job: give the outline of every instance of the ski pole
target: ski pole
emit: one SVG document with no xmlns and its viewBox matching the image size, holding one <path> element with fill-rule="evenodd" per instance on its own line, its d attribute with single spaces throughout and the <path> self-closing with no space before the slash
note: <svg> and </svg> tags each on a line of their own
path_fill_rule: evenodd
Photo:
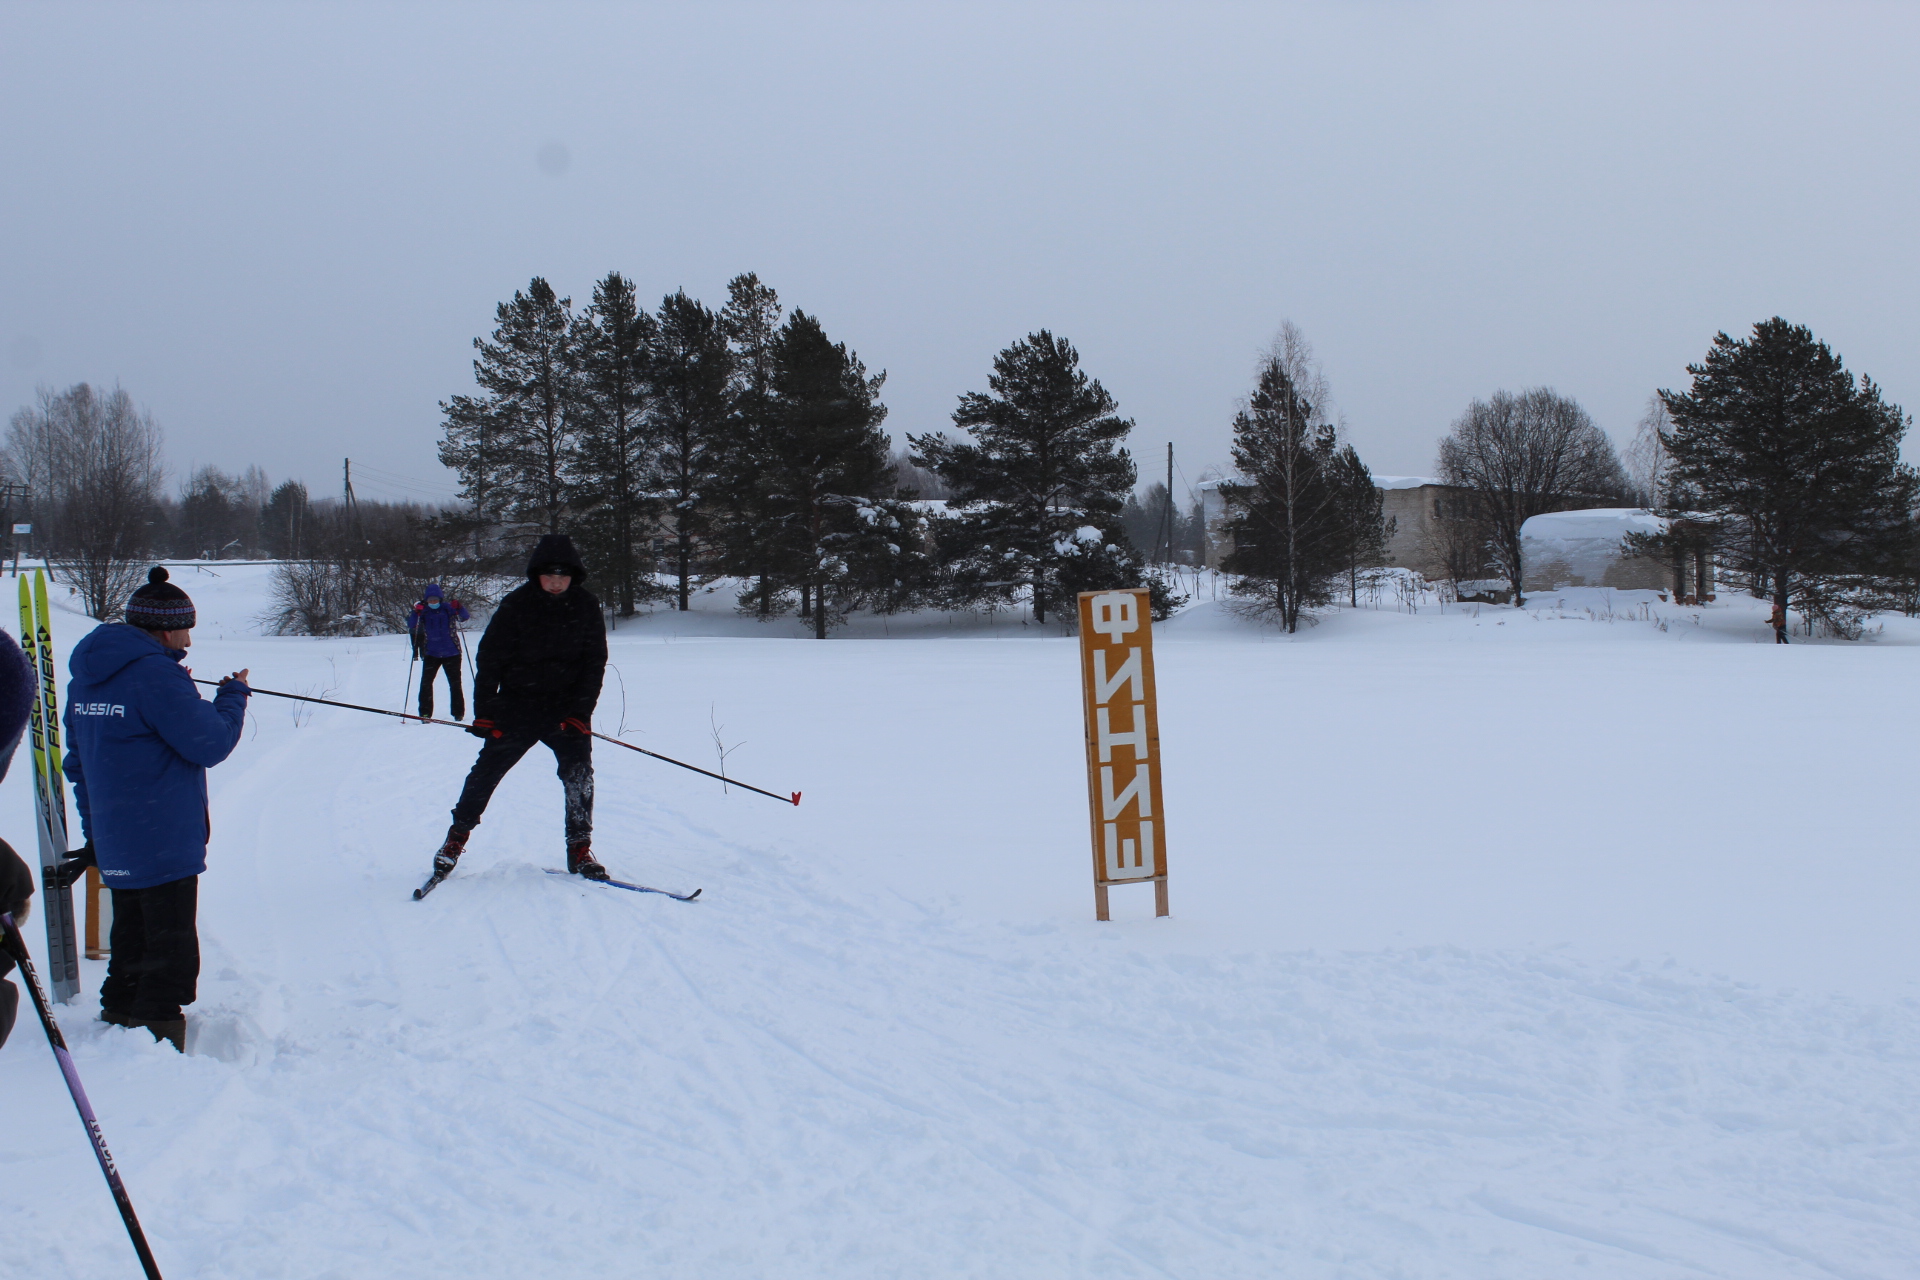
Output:
<svg viewBox="0 0 1920 1280">
<path fill-rule="evenodd" d="M 418 658 L 418 650 L 417 645 L 410 634 L 409 640 L 410 648 L 410 659 L 407 679 L 403 694 L 403 712 L 411 692 L 411 683 L 415 664 Z"/>
<path fill-rule="evenodd" d="M 590 731 L 590 736 L 745 790 L 797 806 L 800 802 L 802 793 L 798 791 L 784 795 L 755 787 L 726 775 L 706 770 L 597 731 Z M 416 715 L 315 697 L 269 690 L 248 686 L 252 693 L 365 712 L 433 724 L 445 725 L 469 731 L 470 726 L 454 721 Z M 193 677 L 195 683 L 217 687 L 221 682 Z"/>
<path fill-rule="evenodd" d="M 19 966 L 73 1102 L 86 1129 L 95 1154 L 120 1213 L 147 1280 L 163 1279 L 78 1076 L 62 1034 L 52 1016 L 24 941 L 10 913 L 0 913 L 6 947 Z"/>
</svg>

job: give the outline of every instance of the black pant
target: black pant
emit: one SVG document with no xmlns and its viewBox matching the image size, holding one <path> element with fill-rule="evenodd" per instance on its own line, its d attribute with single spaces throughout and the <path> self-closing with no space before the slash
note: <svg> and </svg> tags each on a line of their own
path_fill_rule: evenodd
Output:
<svg viewBox="0 0 1920 1280">
<path fill-rule="evenodd" d="M 197 933 L 197 875 L 139 890 L 112 890 L 113 919 L 110 940 L 111 952 L 108 975 L 101 989 L 101 1008 L 140 1020 L 172 1021 L 182 1017 L 182 1006 L 195 1002 L 200 960 Z"/>
<path fill-rule="evenodd" d="M 558 726 L 541 733 L 530 729 L 506 730 L 501 738 L 487 738 L 471 770 L 452 814 L 454 827 L 467 831 L 478 824 L 494 790 L 508 771 L 537 743 L 543 743 L 553 751 L 565 797 L 565 837 L 569 846 L 590 841 L 594 787 L 590 736 L 559 730 Z"/>
<path fill-rule="evenodd" d="M 15 1021 L 19 997 L 19 989 L 10 981 L 0 978 L 0 1045 L 5 1045 Z"/>
<path fill-rule="evenodd" d="M 457 654 L 449 657 L 425 656 L 418 697 L 418 714 L 423 718 L 432 718 L 434 705 L 433 685 L 436 672 L 445 669 L 450 690 L 450 699 L 453 719 L 460 720 L 465 718 L 465 701 L 460 672 L 461 657 Z"/>
</svg>

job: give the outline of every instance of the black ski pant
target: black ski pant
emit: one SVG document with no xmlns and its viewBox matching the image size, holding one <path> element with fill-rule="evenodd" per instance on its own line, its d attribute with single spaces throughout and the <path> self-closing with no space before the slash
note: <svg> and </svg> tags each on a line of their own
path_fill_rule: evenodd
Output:
<svg viewBox="0 0 1920 1280">
<path fill-rule="evenodd" d="M 423 718 L 432 718 L 434 706 L 434 681 L 436 672 L 444 669 L 450 689 L 450 701 L 452 716 L 455 720 L 465 719 L 465 701 L 460 671 L 461 659 L 458 654 L 447 657 L 426 656 L 422 659 L 423 667 L 418 697 L 418 714 Z"/>
<path fill-rule="evenodd" d="M 111 929 L 109 970 L 100 992 L 103 1011 L 123 1014 L 135 1020 L 173 1021 L 182 1018 L 182 1007 L 195 1001 L 200 962 L 197 932 L 197 875 L 139 890 L 112 889 L 113 920 Z"/>
<path fill-rule="evenodd" d="M 0 1047 L 6 1043 L 15 1021 L 19 998 L 19 990 L 10 980 L 0 979 Z"/>
<path fill-rule="evenodd" d="M 538 742 L 552 749 L 564 790 L 566 843 L 570 846 L 591 841 L 594 786 L 590 736 L 561 730 L 556 726 L 542 733 L 530 729 L 506 730 L 500 738 L 487 738 L 470 772 L 452 814 L 453 825 L 464 832 L 477 825 L 495 789 L 507 772 Z"/>
</svg>

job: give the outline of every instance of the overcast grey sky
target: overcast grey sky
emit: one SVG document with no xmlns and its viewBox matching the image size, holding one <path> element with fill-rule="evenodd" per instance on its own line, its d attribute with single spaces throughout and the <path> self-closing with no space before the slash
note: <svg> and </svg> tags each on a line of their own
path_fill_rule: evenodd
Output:
<svg viewBox="0 0 1920 1280">
<path fill-rule="evenodd" d="M 891 430 L 937 429 L 1004 344 L 1042 326 L 1068 337 L 1138 426 L 1132 447 L 1152 467 L 1172 439 L 1187 479 L 1227 459 L 1230 418 L 1260 349 L 1290 317 L 1313 341 L 1361 453 L 1378 473 L 1426 472 L 1444 428 L 1474 396 L 1542 383 L 1574 396 L 1624 445 L 1651 389 L 1681 385 L 1713 335 L 1778 313 L 1806 325 L 1908 408 L 1920 408 L 1915 306 L 1919 6 L 1815 5 L 833 5 L 59 5 L 0 6 L 0 412 L 30 401 L 36 385 L 118 381 L 162 421 L 176 478 L 201 461 L 337 488 L 341 457 L 419 482 L 413 496 L 452 494 L 435 456 L 439 400 L 470 387 L 471 337 L 490 328 L 493 305 L 540 273 L 583 306 L 597 277 L 618 268 L 653 299 L 679 286 L 717 306 L 730 276 L 751 269 L 887 374 Z"/>
</svg>

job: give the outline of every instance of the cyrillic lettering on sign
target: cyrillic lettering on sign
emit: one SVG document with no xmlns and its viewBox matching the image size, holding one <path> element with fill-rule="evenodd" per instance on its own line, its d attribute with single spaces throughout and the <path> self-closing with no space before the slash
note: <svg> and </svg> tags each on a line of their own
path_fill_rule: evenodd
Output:
<svg viewBox="0 0 1920 1280">
<path fill-rule="evenodd" d="M 1080 641 L 1093 856 L 1101 918 L 1105 918 L 1105 886 L 1112 883 L 1159 879 L 1159 911 L 1164 915 L 1165 840 L 1161 801 L 1160 757 L 1149 592 L 1144 589 L 1082 593 L 1079 598 Z"/>
</svg>

